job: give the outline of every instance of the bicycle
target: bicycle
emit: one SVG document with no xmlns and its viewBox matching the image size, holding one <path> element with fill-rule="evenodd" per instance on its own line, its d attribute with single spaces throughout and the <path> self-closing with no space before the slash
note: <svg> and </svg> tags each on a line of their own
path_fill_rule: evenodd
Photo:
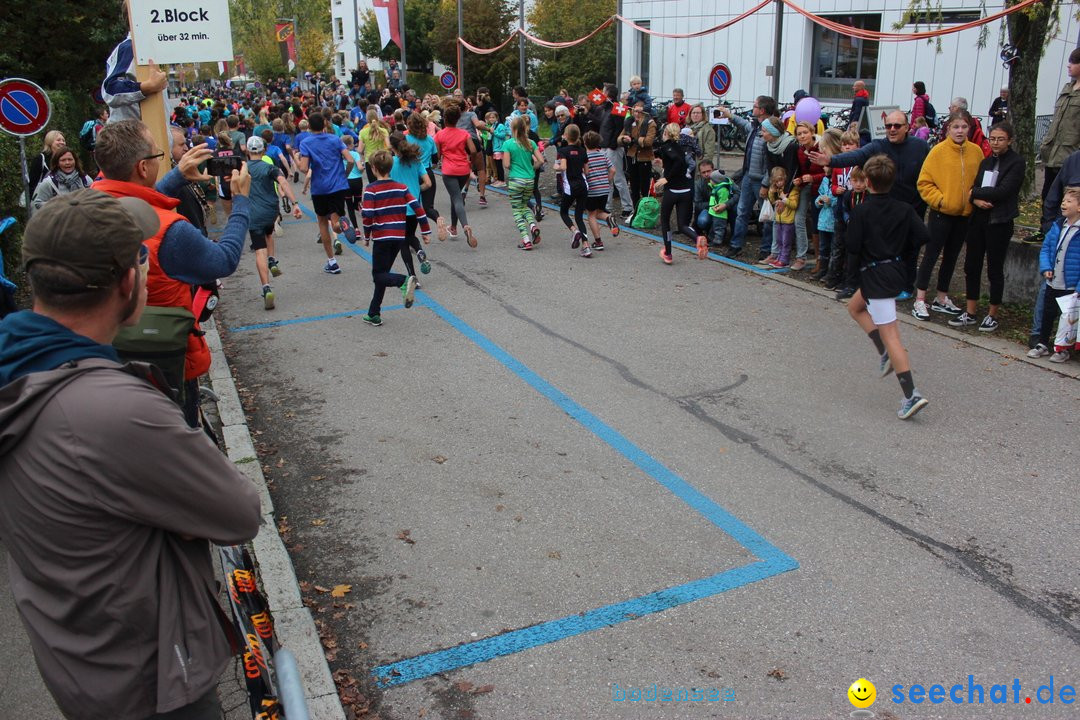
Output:
<svg viewBox="0 0 1080 720">
<path fill-rule="evenodd" d="M 728 122 L 715 125 L 718 143 L 723 150 L 727 151 L 731 151 L 738 147 L 744 146 L 748 138 L 747 134 L 741 127 L 734 123 Z M 749 109 L 742 107 L 732 107 L 728 106 L 732 114 L 738 115 L 743 118 L 752 121 L 752 113 Z"/>
<path fill-rule="evenodd" d="M 831 114 L 829 118 L 829 126 L 843 131 L 847 129 L 850 123 L 850 108 L 837 111 Z"/>
</svg>

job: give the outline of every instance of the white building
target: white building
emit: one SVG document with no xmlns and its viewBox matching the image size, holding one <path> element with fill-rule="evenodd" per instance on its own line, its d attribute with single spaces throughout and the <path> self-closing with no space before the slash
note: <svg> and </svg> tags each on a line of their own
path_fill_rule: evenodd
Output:
<svg viewBox="0 0 1080 720">
<path fill-rule="evenodd" d="M 335 47 L 334 73 L 339 78 L 347 80 L 349 76 L 349 71 L 357 67 L 358 59 L 357 39 L 359 13 L 372 8 L 371 0 L 331 0 L 332 31 Z M 372 59 L 369 63 L 370 70 L 382 69 L 378 59 Z"/>
<path fill-rule="evenodd" d="M 864 41 L 835 34 L 785 7 L 780 75 L 780 102 L 790 102 L 796 89 L 805 89 L 827 105 L 850 105 L 852 81 L 863 78 L 871 92 L 871 105 L 897 105 L 906 111 L 912 104 L 911 82 L 922 80 L 939 114 L 945 112 L 953 96 L 967 97 L 972 114 L 984 115 L 1009 78 L 999 56 L 999 22 L 990 23 L 987 47 L 978 50 L 979 28 L 970 29 L 941 37 L 941 52 L 925 41 L 889 42 Z M 726 30 L 693 39 L 670 39 L 647 35 L 624 25 L 621 34 L 619 86 L 625 89 L 629 75 L 640 74 L 654 97 L 669 98 L 674 87 L 683 88 L 689 101 L 716 102 L 706 83 L 713 64 L 723 61 L 732 71 L 732 85 L 724 100 L 748 107 L 756 95 L 771 94 L 772 78 L 765 74 L 773 62 L 776 9 L 772 4 Z M 687 33 L 713 27 L 739 15 L 757 4 L 752 0 L 620 0 L 622 16 L 662 33 Z M 915 32 L 913 25 L 894 30 L 909 0 L 797 0 L 805 10 L 843 24 L 887 32 Z M 1061 13 L 1061 32 L 1048 43 L 1040 67 L 1036 114 L 1051 115 L 1055 99 L 1066 78 L 1065 66 L 1069 52 L 1078 45 L 1080 25 L 1066 6 Z M 945 27 L 980 18 L 980 0 L 942 0 Z M 1001 0 L 985 0 L 988 15 L 1002 10 Z M 923 25 L 918 30 L 935 29 L 937 24 Z"/>
</svg>

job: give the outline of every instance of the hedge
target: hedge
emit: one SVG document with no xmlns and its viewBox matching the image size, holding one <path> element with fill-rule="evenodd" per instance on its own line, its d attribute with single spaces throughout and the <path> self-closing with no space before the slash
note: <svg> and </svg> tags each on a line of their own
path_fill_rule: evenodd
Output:
<svg viewBox="0 0 1080 720">
<path fill-rule="evenodd" d="M 24 192 L 21 176 L 18 138 L 0 132 L 0 166 L 8 170 L 0 175 L 0 218 L 13 216 L 19 221 L 0 236 L 0 249 L 3 253 L 5 275 L 21 287 L 25 287 L 22 275 L 19 270 L 22 233 L 27 216 L 27 210 L 19 205 Z M 53 129 L 61 131 L 70 146 L 78 150 L 85 169 L 91 159 L 79 146 L 78 134 L 84 122 L 94 116 L 95 105 L 89 97 L 66 91 L 47 91 L 52 104 L 52 115 L 46 130 L 25 139 L 28 165 L 41 150 L 45 133 Z M 19 300 L 26 300 L 24 291 Z"/>
</svg>

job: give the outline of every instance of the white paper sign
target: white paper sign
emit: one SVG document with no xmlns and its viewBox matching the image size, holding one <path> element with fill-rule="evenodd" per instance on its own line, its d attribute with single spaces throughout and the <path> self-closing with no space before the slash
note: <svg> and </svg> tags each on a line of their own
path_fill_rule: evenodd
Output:
<svg viewBox="0 0 1080 720">
<path fill-rule="evenodd" d="M 998 171 L 988 171 L 983 174 L 982 187 L 987 188 L 991 188 L 996 187 L 996 183 L 998 178 Z"/>
<path fill-rule="evenodd" d="M 881 139 L 886 138 L 885 119 L 888 114 L 901 109 L 897 106 L 892 105 L 888 106 L 871 106 L 864 109 L 860 117 L 860 129 L 864 128 L 869 129 L 872 139 Z M 909 134 L 912 132 L 909 127 Z"/>
<path fill-rule="evenodd" d="M 148 64 L 151 59 L 158 64 L 228 61 L 234 60 L 228 0 L 131 0 L 132 25 L 134 29 L 133 39 L 139 65 Z"/>
</svg>

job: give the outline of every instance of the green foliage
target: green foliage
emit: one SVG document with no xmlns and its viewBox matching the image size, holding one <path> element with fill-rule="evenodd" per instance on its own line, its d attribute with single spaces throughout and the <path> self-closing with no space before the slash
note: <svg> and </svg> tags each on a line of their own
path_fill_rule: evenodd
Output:
<svg viewBox="0 0 1080 720">
<path fill-rule="evenodd" d="M 616 37 L 614 24 L 583 43 L 565 50 L 551 50 L 531 43 L 527 45 L 527 53 L 535 69 L 529 79 L 528 88 L 531 94 L 538 97 L 551 97 L 561 88 L 566 88 L 573 96 L 601 86 L 606 82 L 616 82 Z M 568 41 L 585 36 L 616 12 L 617 0 L 596 0 L 585 4 L 577 0 L 537 0 L 527 18 L 536 36 L 548 41 Z"/>
<path fill-rule="evenodd" d="M 440 0 L 409 0 L 405 5 L 405 38 L 408 63 L 410 67 L 428 68 L 432 62 L 433 56 L 428 37 L 434 27 Z M 386 61 L 393 59 L 400 60 L 400 49 L 392 42 L 381 48 L 379 31 L 374 13 L 370 10 L 365 10 L 362 14 L 362 21 L 359 32 L 359 48 L 361 56 Z"/>
<path fill-rule="evenodd" d="M 305 2 L 298 0 L 229 0 L 230 14 L 235 53 L 244 55 L 246 67 L 250 73 L 254 72 L 261 78 L 265 78 L 290 75 L 286 65 L 282 62 L 275 36 L 275 26 L 278 18 L 295 18 L 297 22 L 297 36 L 298 62 L 302 71 L 330 71 L 333 65 L 333 38 L 330 31 L 331 21 L 329 3 Z"/>
<path fill-rule="evenodd" d="M 56 0 L 45 5 L 31 0 L 4 0 L 0 14 L 0 25 L 3 29 L 3 41 L 0 45 L 0 78 L 25 77 L 45 87 L 77 90 L 86 93 L 92 91 L 104 78 L 105 61 L 113 48 L 124 36 L 127 30 L 120 11 L 121 4 L 113 2 L 80 2 L 76 0 Z"/>
<path fill-rule="evenodd" d="M 477 55 L 463 51 L 463 67 L 458 73 L 464 75 L 466 85 L 462 88 L 467 93 L 474 92 L 477 87 L 486 86 L 491 90 L 494 103 L 504 107 L 512 85 L 517 83 L 518 69 L 518 50 L 515 42 L 498 52 L 490 55 Z M 508 0 L 463 0 L 464 38 L 477 47 L 493 47 L 503 42 L 517 23 L 516 3 L 511 4 Z M 457 0 L 441 0 L 436 14 L 434 26 L 429 35 L 429 43 L 435 60 L 452 68 L 457 68 Z"/>
<path fill-rule="evenodd" d="M 0 237 L 0 248 L 3 252 L 5 274 L 17 284 L 22 276 L 16 271 L 19 263 L 23 227 L 27 218 L 25 209 L 19 206 L 24 193 L 21 175 L 18 138 L 0 132 L 0 166 L 7 169 L 0 177 L 0 208 L 4 209 L 3 218 L 9 214 L 20 220 Z M 70 147 L 79 149 L 84 169 L 91 173 L 90 158 L 79 148 L 78 133 L 83 123 L 94 115 L 95 107 L 88 97 L 83 94 L 67 91 L 48 91 L 52 106 L 52 117 L 46 130 L 25 139 L 28 165 L 41 150 L 45 132 L 56 129 L 62 132 Z"/>
</svg>

